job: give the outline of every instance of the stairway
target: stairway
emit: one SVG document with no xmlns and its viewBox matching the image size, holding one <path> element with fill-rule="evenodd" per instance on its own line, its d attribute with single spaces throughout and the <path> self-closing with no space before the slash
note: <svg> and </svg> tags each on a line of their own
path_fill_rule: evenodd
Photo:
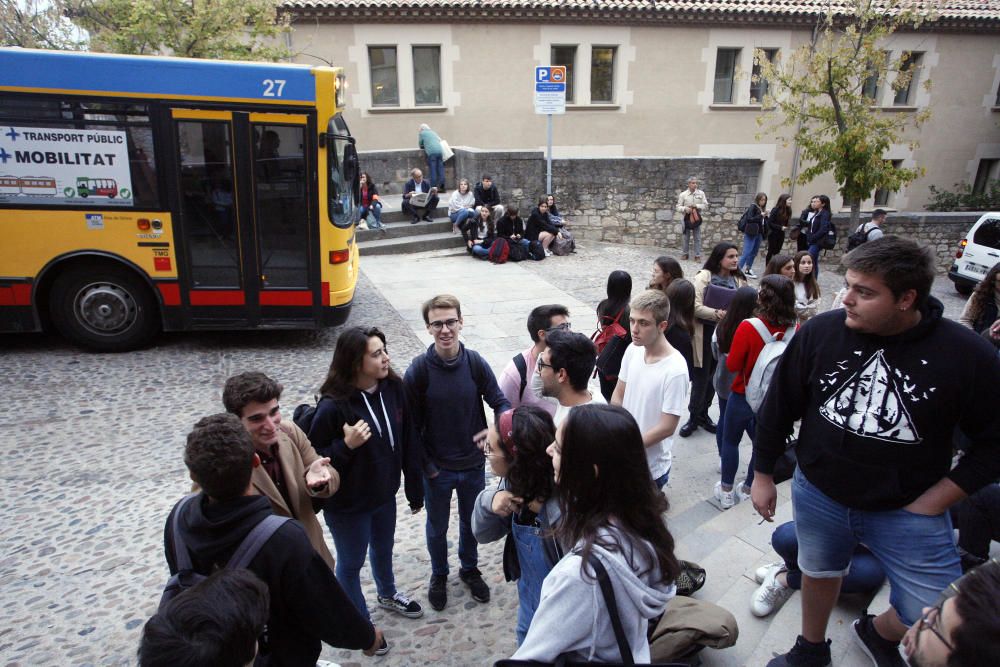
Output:
<svg viewBox="0 0 1000 667">
<path fill-rule="evenodd" d="M 722 650 L 706 649 L 699 654 L 705 667 L 762 667 L 777 653 L 788 652 L 801 630 L 801 593 L 795 593 L 780 610 L 766 618 L 756 618 L 750 611 L 750 598 L 758 586 L 754 579 L 754 571 L 762 565 L 779 560 L 770 546 L 770 536 L 776 526 L 792 519 L 789 481 L 779 485 L 775 522 L 760 524 L 760 517 L 749 502 L 743 502 L 724 512 L 716 509 L 707 501 L 691 507 L 668 520 L 668 526 L 676 539 L 675 552 L 679 558 L 696 562 L 707 570 L 706 585 L 693 596 L 717 604 L 733 613 L 738 623 L 739 637 L 735 646 Z M 875 614 L 888 607 L 888 584 L 870 602 L 857 596 L 841 596 L 828 624 L 827 635 L 832 641 L 832 665 L 848 667 L 866 667 L 872 663 L 855 643 L 851 624 L 866 606 Z"/>
<path fill-rule="evenodd" d="M 435 250 L 454 249 L 456 253 L 464 253 L 464 244 L 461 235 L 452 233 L 452 225 L 447 215 L 447 207 L 439 205 L 432 214 L 433 222 L 422 221 L 416 224 L 410 224 L 410 217 L 401 211 L 402 195 L 380 195 L 380 200 L 383 204 L 382 221 L 384 225 L 384 230 L 357 230 L 356 235 L 359 251 L 362 256 L 371 255 L 404 254 Z"/>
</svg>

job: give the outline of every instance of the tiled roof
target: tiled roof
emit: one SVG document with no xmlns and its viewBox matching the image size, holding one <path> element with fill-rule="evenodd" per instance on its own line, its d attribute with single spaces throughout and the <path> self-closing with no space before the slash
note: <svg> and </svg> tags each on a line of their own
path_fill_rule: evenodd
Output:
<svg viewBox="0 0 1000 667">
<path fill-rule="evenodd" d="M 360 19 L 375 18 L 407 20 L 416 17 L 436 18 L 444 21 L 466 17 L 478 17 L 512 21 L 524 20 L 601 21 L 629 23 L 690 23 L 709 22 L 812 23 L 816 17 L 827 13 L 842 14 L 853 4 L 848 0 L 451 0 L 286 0 L 280 4 L 286 11 L 299 16 Z M 936 10 L 939 28 L 1000 28 L 1000 0 L 914 0 L 913 5 L 919 7 L 933 6 Z"/>
</svg>

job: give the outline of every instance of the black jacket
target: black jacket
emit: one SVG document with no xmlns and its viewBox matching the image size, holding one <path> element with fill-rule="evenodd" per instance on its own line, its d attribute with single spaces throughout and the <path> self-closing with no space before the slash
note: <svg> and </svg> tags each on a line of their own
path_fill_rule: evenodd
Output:
<svg viewBox="0 0 1000 667">
<path fill-rule="evenodd" d="M 497 236 L 508 239 L 515 234 L 523 237 L 525 233 L 523 220 L 518 216 L 513 218 L 504 214 L 498 221 L 496 227 Z"/>
<path fill-rule="evenodd" d="M 481 181 L 474 186 L 473 193 L 476 206 L 486 206 L 493 207 L 501 203 L 499 190 L 495 184 L 492 184 L 489 190 L 484 190 Z"/>
<path fill-rule="evenodd" d="M 783 223 L 780 216 L 780 211 L 776 205 L 771 210 L 766 220 L 767 224 L 768 235 L 783 235 L 783 234 L 791 219 L 791 213 L 789 210 L 789 220 L 787 220 Z"/>
<path fill-rule="evenodd" d="M 351 649 L 368 649 L 375 641 L 374 627 L 357 610 L 339 584 L 329 566 L 312 547 L 301 525 L 291 519 L 277 530 L 251 562 L 249 569 L 268 586 L 270 597 L 268 625 L 268 655 L 258 657 L 257 665 L 273 667 L 314 667 L 321 651 L 321 641 L 335 647 Z M 246 535 L 261 521 L 273 512 L 267 497 L 254 495 L 213 503 L 202 493 L 186 505 L 180 523 L 195 571 L 206 576 L 225 565 Z M 168 518 L 164 533 L 165 554 L 171 575 L 177 572 L 172 533 L 172 519 L 176 506 Z"/>
<path fill-rule="evenodd" d="M 771 474 L 796 420 L 802 419 L 796 452 L 799 466 L 809 481 L 832 499 L 851 508 L 876 511 L 895 510 L 910 503 L 946 475 L 969 495 L 1000 476 L 1000 360 L 992 347 L 968 329 L 942 317 L 943 305 L 931 296 L 918 325 L 898 335 L 887 337 L 859 333 L 845 326 L 845 309 L 832 310 L 810 319 L 792 339 L 779 362 L 758 415 L 754 451 L 755 471 Z M 956 425 L 971 440 L 969 451 L 952 470 L 952 438 Z"/>
<path fill-rule="evenodd" d="M 362 390 L 356 390 L 346 399 L 323 398 L 317 407 L 308 435 L 318 454 L 331 458 L 331 465 L 340 473 L 341 485 L 337 492 L 324 502 L 324 510 L 335 512 L 356 512 L 373 510 L 394 499 L 400 486 L 401 471 L 405 473 L 405 494 L 412 509 L 423 507 L 424 492 L 422 482 L 423 453 L 413 428 L 414 422 L 407 403 L 405 388 L 402 381 L 381 380 L 375 392 L 363 395 Z M 356 423 L 360 418 L 371 426 L 371 435 L 368 441 L 353 450 L 345 445 L 343 425 Z M 385 414 L 390 421 L 387 428 Z"/>
<path fill-rule="evenodd" d="M 554 235 L 559 233 L 558 227 L 551 222 L 548 213 L 542 214 L 537 207 L 532 211 L 527 222 L 525 237 L 532 241 L 538 240 L 540 232 L 544 231 Z"/>
</svg>

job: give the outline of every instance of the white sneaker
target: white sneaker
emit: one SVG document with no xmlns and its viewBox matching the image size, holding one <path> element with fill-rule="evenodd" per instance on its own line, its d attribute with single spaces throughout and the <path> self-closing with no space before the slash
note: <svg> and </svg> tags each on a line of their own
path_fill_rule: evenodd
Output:
<svg viewBox="0 0 1000 667">
<path fill-rule="evenodd" d="M 340 664 L 329 661 L 321 660 L 317 660 L 316 667 L 340 667 Z"/>
<path fill-rule="evenodd" d="M 747 278 L 754 279 L 758 277 L 750 268 L 748 268 L 744 270 L 744 274 L 745 274 Z"/>
<path fill-rule="evenodd" d="M 745 483 L 745 479 L 739 482 L 734 488 L 738 495 L 740 501 L 749 501 L 751 497 L 750 496 L 750 489 Z"/>
<path fill-rule="evenodd" d="M 758 617 L 765 617 L 776 611 L 790 598 L 794 591 L 777 581 L 777 575 L 785 570 L 784 564 L 770 567 L 761 585 L 753 594 L 751 600 L 751 612 Z"/>
<path fill-rule="evenodd" d="M 785 565 L 783 561 L 778 561 L 766 564 L 756 569 L 754 577 L 756 583 L 761 584 L 771 568 Z"/>
<path fill-rule="evenodd" d="M 553 252 L 550 250 L 546 249 L 544 252 L 546 257 L 549 257 L 553 255 Z"/>
<path fill-rule="evenodd" d="M 714 489 L 714 496 L 719 502 L 723 510 L 727 510 L 729 509 L 739 502 L 739 497 L 736 492 L 732 490 L 728 491 L 723 491 L 721 487 L 721 481 L 716 483 Z"/>
</svg>

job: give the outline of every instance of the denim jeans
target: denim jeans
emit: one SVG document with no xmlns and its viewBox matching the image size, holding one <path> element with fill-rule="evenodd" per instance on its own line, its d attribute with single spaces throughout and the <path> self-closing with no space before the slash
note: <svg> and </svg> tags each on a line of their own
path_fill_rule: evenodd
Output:
<svg viewBox="0 0 1000 667">
<path fill-rule="evenodd" d="M 488 245 L 478 244 L 480 245 L 473 245 L 471 248 L 471 253 L 477 257 L 484 258 L 488 257 L 489 250 L 492 244 Z"/>
<path fill-rule="evenodd" d="M 517 583 L 519 603 L 516 629 L 517 645 L 521 645 L 525 637 L 534 614 L 539 605 L 542 583 L 550 570 L 543 547 L 542 528 L 521 525 L 512 521 L 512 531 L 521 572 Z"/>
<path fill-rule="evenodd" d="M 445 184 L 445 175 L 443 157 L 441 154 L 427 154 L 428 168 L 428 177 L 432 187 L 444 188 Z"/>
<path fill-rule="evenodd" d="M 760 247 L 762 238 L 760 235 L 751 236 L 744 233 L 743 252 L 739 262 L 739 267 L 744 270 L 751 269 Z"/>
<path fill-rule="evenodd" d="M 324 517 L 333 537 L 337 556 L 336 577 L 348 596 L 362 614 L 370 620 L 369 614 L 361 587 L 359 574 L 368 552 L 373 577 L 376 583 L 377 594 L 381 597 L 392 597 L 397 593 L 392 568 L 392 559 L 396 521 L 396 501 L 392 499 L 374 510 L 363 512 L 341 513 L 324 510 Z"/>
<path fill-rule="evenodd" d="M 369 223 L 370 228 L 378 229 L 382 227 L 381 214 L 382 206 L 380 202 L 372 202 L 369 207 L 361 206 L 358 210 L 358 220 L 364 219 L 370 214 L 374 220 L 374 224 L 370 222 Z"/>
<path fill-rule="evenodd" d="M 733 485 L 739 464 L 739 445 L 744 432 L 753 440 L 755 427 L 755 417 L 748 403 L 744 394 L 733 391 L 727 400 L 725 409 L 726 413 L 722 429 L 717 429 L 717 433 L 721 430 L 723 435 L 721 451 L 722 467 L 721 480 L 723 484 L 729 486 Z M 754 475 L 752 455 L 749 463 L 745 483 L 748 487 L 752 484 Z"/>
<path fill-rule="evenodd" d="M 470 570 L 478 566 L 478 546 L 471 529 L 471 517 L 478 493 L 485 488 L 485 471 L 483 467 L 459 471 L 441 469 L 438 475 L 432 479 L 424 478 L 425 500 L 427 515 L 425 532 L 428 550 L 434 575 L 445 575 L 449 574 L 447 536 L 450 515 L 452 491 L 456 491 L 459 517 L 459 556 L 461 572 Z"/>
<path fill-rule="evenodd" d="M 658 490 L 662 490 L 669 480 L 670 470 L 668 469 L 664 474 L 657 478 L 653 480 L 655 485 L 657 486 Z"/>
<path fill-rule="evenodd" d="M 885 580 L 885 573 L 880 563 L 865 546 L 859 544 L 852 555 L 849 571 L 842 581 L 840 592 L 844 594 L 874 594 Z M 798 544 L 794 521 L 789 521 L 777 527 L 772 535 L 771 542 L 773 548 L 784 561 L 787 571 L 786 575 L 788 586 L 795 590 L 800 590 L 802 573 L 798 568 L 797 560 L 798 554 Z"/>
<path fill-rule="evenodd" d="M 475 217 L 475 209 L 463 208 L 449 215 L 450 220 L 454 226 L 461 228 L 467 219 Z"/>
<path fill-rule="evenodd" d="M 871 511 L 851 509 L 831 499 L 808 481 L 799 467 L 795 469 L 792 486 L 792 502 L 799 548 L 798 563 L 800 571 L 814 578 L 835 578 L 847 575 L 856 546 L 862 542 L 878 560 L 886 572 L 890 583 L 890 603 L 905 625 L 911 625 L 920 618 L 923 607 L 932 605 L 938 600 L 940 592 L 961 575 L 960 558 L 952 535 L 952 523 L 948 512 L 935 516 L 920 515 L 901 509 L 886 511 Z"/>
</svg>

